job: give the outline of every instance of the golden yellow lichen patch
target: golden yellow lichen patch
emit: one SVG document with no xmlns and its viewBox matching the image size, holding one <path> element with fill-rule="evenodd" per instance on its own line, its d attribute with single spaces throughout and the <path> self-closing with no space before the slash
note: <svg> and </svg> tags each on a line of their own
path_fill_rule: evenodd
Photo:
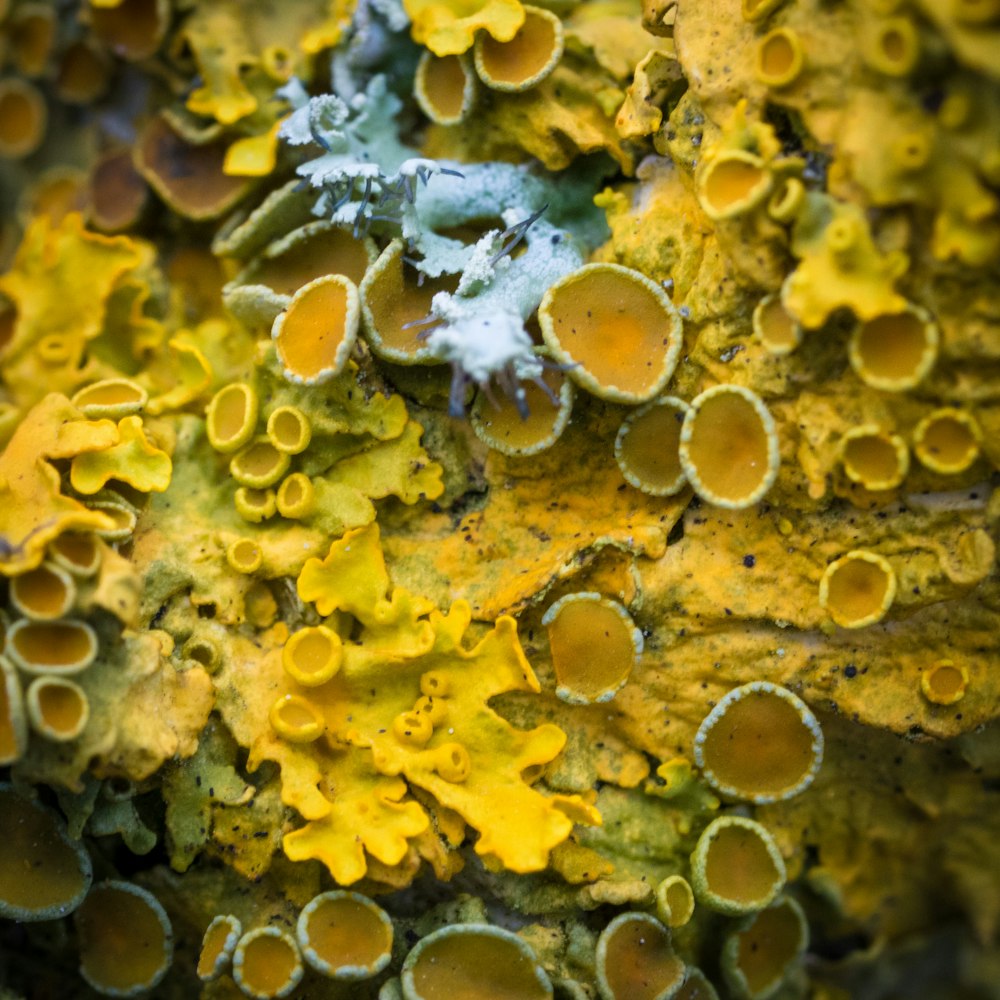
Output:
<svg viewBox="0 0 1000 1000">
<path fill-rule="evenodd" d="M 490 620 L 501 614 L 516 612 L 543 597 L 558 580 L 575 575 L 611 549 L 657 558 L 663 551 L 667 535 L 689 498 L 687 490 L 667 500 L 643 495 L 626 484 L 611 455 L 618 414 L 578 406 L 577 416 L 553 445 L 530 458 L 509 458 L 491 451 L 485 461 L 486 496 L 454 527 L 449 515 L 425 515 L 420 526 L 391 524 L 383 540 L 398 576 L 408 586 L 433 595 L 436 603 L 444 604 L 459 592 L 470 602 L 475 620 Z M 594 437 L 603 435 L 607 443 L 603 452 L 593 448 Z"/>
<path fill-rule="evenodd" d="M 64 532 L 111 528 L 114 524 L 106 514 L 90 510 L 77 500 L 62 493 L 59 474 L 52 462 L 112 446 L 118 440 L 118 431 L 110 421 L 86 422 L 64 397 L 52 394 L 28 412 L 0 457 L 0 495 L 6 500 L 0 507 L 0 530 L 7 546 L 0 568 L 5 575 L 15 575 L 38 566 L 43 560 L 47 544 Z"/>
<path fill-rule="evenodd" d="M 806 329 L 821 326 L 835 309 L 848 306 L 860 320 L 869 320 L 886 313 L 898 312 L 906 307 L 906 300 L 894 290 L 895 283 L 907 269 L 908 257 L 901 249 L 882 254 L 874 242 L 863 212 L 854 204 L 836 201 L 828 196 L 809 193 L 793 230 L 792 251 L 799 260 L 798 266 L 787 278 L 782 293 L 782 304 Z"/>
<path fill-rule="evenodd" d="M 590 806 L 573 796 L 549 799 L 532 790 L 521 775 L 549 763 L 564 745 L 564 734 L 548 724 L 527 732 L 515 729 L 487 706 L 488 699 L 509 690 L 538 691 L 538 685 L 518 643 L 513 620 L 503 618 L 470 650 L 460 642 L 470 625 L 469 608 L 460 601 L 444 616 L 427 601 L 390 587 L 375 526 L 351 531 L 332 545 L 326 560 L 307 563 L 299 579 L 300 597 L 315 602 L 321 614 L 349 615 L 360 623 L 359 641 L 343 644 L 341 667 L 324 683 L 302 688 L 274 655 L 253 666 L 256 678 L 248 692 L 234 698 L 242 668 L 235 664 L 224 675 L 220 692 L 222 710 L 238 739 L 251 747 L 251 767 L 271 758 L 282 767 L 283 798 L 310 822 L 285 837 L 285 852 L 294 859 L 320 859 L 342 885 L 355 882 L 365 874 L 368 854 L 390 867 L 404 860 L 410 841 L 428 828 L 426 809 L 407 793 L 410 786 L 424 790 L 480 833 L 476 851 L 518 872 L 544 868 L 550 850 L 569 835 L 573 818 L 594 823 L 599 818 Z M 275 702 L 290 695 L 305 699 L 319 719 L 326 738 L 307 744 L 290 742 L 267 721 Z"/>
<path fill-rule="evenodd" d="M 472 47 L 477 30 L 483 29 L 500 42 L 510 41 L 526 19 L 520 0 L 404 0 L 403 5 L 412 22 L 411 30 L 414 40 L 424 45 L 437 56 L 458 55 Z"/>
<path fill-rule="evenodd" d="M 138 245 L 124 237 L 106 237 L 85 231 L 80 215 L 70 213 L 58 226 L 42 215 L 27 230 L 10 271 L 0 277 L 0 292 L 15 305 L 17 312 L 12 335 L 2 356 L 3 377 L 20 401 L 27 404 L 38 400 L 46 392 L 57 388 L 72 392 L 83 380 L 79 368 L 86 345 L 101 333 L 112 294 L 127 274 L 142 262 Z"/>
</svg>

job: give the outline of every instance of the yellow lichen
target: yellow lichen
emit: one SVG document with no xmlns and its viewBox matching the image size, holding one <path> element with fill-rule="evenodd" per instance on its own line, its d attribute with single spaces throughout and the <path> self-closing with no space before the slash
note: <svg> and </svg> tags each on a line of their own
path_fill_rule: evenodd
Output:
<svg viewBox="0 0 1000 1000">
<path fill-rule="evenodd" d="M 525 14 L 520 0 L 404 0 L 404 7 L 412 22 L 411 30 L 414 40 L 424 45 L 437 56 L 459 55 L 472 47 L 477 30 L 483 29 L 500 42 L 509 42 L 524 22 Z"/>
<path fill-rule="evenodd" d="M 78 492 L 89 495 L 95 494 L 112 480 L 126 483 L 141 492 L 163 492 L 169 486 L 172 468 L 169 456 L 150 441 L 139 416 L 130 416 L 118 421 L 118 441 L 111 447 L 101 451 L 93 451 L 74 457 L 71 467 L 71 483 Z"/>
<path fill-rule="evenodd" d="M 575 796 L 546 798 L 530 788 L 520 776 L 551 761 L 566 739 L 558 729 L 546 724 L 526 733 L 515 729 L 486 705 L 488 699 L 508 690 L 538 691 L 538 684 L 519 647 L 513 621 L 502 617 L 476 646 L 467 650 L 460 642 L 469 625 L 469 608 L 459 601 L 446 616 L 432 609 L 431 604 L 398 588 L 390 592 L 376 527 L 353 530 L 332 545 L 326 560 L 307 563 L 299 579 L 299 595 L 324 615 L 347 614 L 361 623 L 360 643 L 343 644 L 341 666 L 325 684 L 300 688 L 276 660 L 267 659 L 246 709 L 224 693 L 222 706 L 238 737 L 251 743 L 251 766 L 270 758 L 281 764 L 284 798 L 310 822 L 284 838 L 289 857 L 320 859 L 342 885 L 356 881 L 365 873 L 367 854 L 390 866 L 403 860 L 409 840 L 428 828 L 427 812 L 407 795 L 408 784 L 426 792 L 481 833 L 475 849 L 516 871 L 538 870 L 546 865 L 549 851 L 570 834 L 573 816 L 594 823 L 597 814 Z M 319 714 L 328 739 L 307 745 L 288 743 L 261 718 L 280 697 L 298 692 Z"/>
</svg>

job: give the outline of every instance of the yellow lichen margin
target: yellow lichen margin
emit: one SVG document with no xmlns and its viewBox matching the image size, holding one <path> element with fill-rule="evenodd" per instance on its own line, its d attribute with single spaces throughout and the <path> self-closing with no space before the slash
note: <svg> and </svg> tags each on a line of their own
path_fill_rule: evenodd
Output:
<svg viewBox="0 0 1000 1000">
<path fill-rule="evenodd" d="M 520 0 L 403 0 L 404 9 L 412 21 L 412 35 L 415 41 L 426 46 L 437 56 L 456 55 L 463 53 L 472 47 L 478 29 L 486 30 L 497 41 L 506 42 L 512 39 L 525 20 L 525 12 Z"/>
<path fill-rule="evenodd" d="M 108 448 L 118 441 L 118 431 L 111 421 L 85 421 L 65 397 L 53 393 L 26 414 L 0 458 L 0 538 L 4 544 L 0 556 L 0 574 L 14 576 L 36 567 L 44 560 L 47 544 L 67 531 L 108 530 L 115 526 L 112 518 L 101 512 L 87 508 L 77 500 L 62 494 L 59 472 L 47 460 L 74 457 L 84 452 Z"/>
<path fill-rule="evenodd" d="M 96 493 L 112 479 L 126 483 L 143 492 L 164 492 L 169 485 L 172 467 L 170 457 L 150 442 L 144 431 L 141 418 L 137 416 L 129 416 L 118 422 L 119 442 L 107 450 L 85 453 L 73 459 L 70 476 L 73 488 L 87 496 Z"/>
</svg>

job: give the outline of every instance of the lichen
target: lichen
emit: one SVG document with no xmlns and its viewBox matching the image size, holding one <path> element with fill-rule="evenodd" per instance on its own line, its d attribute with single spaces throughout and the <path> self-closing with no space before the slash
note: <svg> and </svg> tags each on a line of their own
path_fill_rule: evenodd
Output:
<svg viewBox="0 0 1000 1000">
<path fill-rule="evenodd" d="M 345 994 L 411 1000 L 442 963 L 461 987 L 577 998 L 618 995 L 844 997 L 993 995 L 1000 923 L 996 642 L 1000 321 L 995 263 L 1000 242 L 1000 11 L 995 0 L 824 3 L 819 0 L 545 0 L 287 0 L 90 0 L 56 5 L 0 0 L 0 692 L 0 860 L 18 891 L 0 903 L 5 989 L 24 996 L 144 990 L 159 998 Z M 349 908 L 377 946 L 366 950 L 336 920 Z"/>
</svg>

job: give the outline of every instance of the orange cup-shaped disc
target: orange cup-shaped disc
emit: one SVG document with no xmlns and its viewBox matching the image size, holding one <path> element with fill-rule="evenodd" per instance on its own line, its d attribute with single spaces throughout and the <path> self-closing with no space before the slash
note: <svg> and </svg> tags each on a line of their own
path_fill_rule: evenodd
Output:
<svg viewBox="0 0 1000 1000">
<path fill-rule="evenodd" d="M 105 995 L 119 997 L 137 996 L 157 985 L 165 975 L 173 958 L 173 934 L 169 919 L 156 897 L 133 883 L 121 881 L 106 881 L 95 885 L 74 916 L 80 941 L 81 976 L 95 989 Z"/>
<path fill-rule="evenodd" d="M 467 1000 L 494 1000 L 499 997 L 527 1000 L 550 1000 L 553 994 L 551 983 L 528 944 L 512 932 L 487 924 L 468 923 L 446 926 L 422 938 L 409 953 L 403 965 L 401 980 L 404 1000 L 440 1000 L 451 997 Z"/>
<path fill-rule="evenodd" d="M 55 82 L 55 89 L 60 99 L 68 103 L 86 105 L 96 100 L 106 92 L 112 71 L 112 60 L 100 46 L 91 39 L 83 38 L 70 44 L 60 57 Z"/>
<path fill-rule="evenodd" d="M 510 92 L 526 90 L 538 84 L 553 72 L 562 56 L 564 45 L 564 33 L 561 20 L 549 10 L 528 5 L 524 5 L 525 20 L 510 41 L 499 41 L 485 32 L 478 33 L 474 48 L 475 67 L 480 79 L 491 89 Z"/>
<path fill-rule="evenodd" d="M 269 721 L 276 732 L 285 740 L 292 743 L 309 743 L 319 738 L 324 733 L 324 722 L 319 710 L 307 699 L 299 695 L 286 694 L 279 697 L 273 704 L 269 714 Z"/>
<path fill-rule="evenodd" d="M 643 492 L 655 496 L 665 496 L 677 494 L 687 483 L 687 477 L 681 464 L 679 451 L 682 423 L 689 409 L 687 403 L 675 397 L 662 397 L 640 407 L 626 418 L 619 429 L 615 443 L 615 456 L 624 477 L 631 485 Z"/>
<path fill-rule="evenodd" d="M 196 221 L 217 219 L 233 207 L 251 188 L 247 178 L 228 175 L 222 170 L 230 138 L 221 138 L 198 144 L 191 143 L 160 115 L 149 121 L 140 134 L 134 155 L 136 168 L 165 203 L 182 217 Z M 129 4 L 125 4 L 113 10 L 121 11 Z"/>
<path fill-rule="evenodd" d="M 454 55 L 438 56 L 425 49 L 419 61 L 414 81 L 414 96 L 421 109 L 434 122 L 441 125 L 455 125 L 463 121 L 471 112 L 476 96 L 476 77 L 471 59 L 466 55 Z"/>
<path fill-rule="evenodd" d="M 900 312 L 885 314 L 858 324 L 853 331 L 848 348 L 848 354 L 851 365 L 862 380 L 874 388 L 889 391 L 902 391 L 915 388 L 930 371 L 937 356 L 939 337 L 938 327 L 929 313 L 918 306 L 912 305 Z"/>
<path fill-rule="evenodd" d="M 552 659 L 558 685 L 556 694 L 563 700 L 575 704 L 586 704 L 609 701 L 628 680 L 641 655 L 643 647 L 642 633 L 637 629 L 625 608 L 616 602 L 595 593 L 584 592 L 566 595 L 551 606 L 541 621 L 547 627 Z"/>
<path fill-rule="evenodd" d="M 850 429 L 844 436 L 841 446 L 841 458 L 844 470 L 849 479 L 869 490 L 876 491 L 892 489 L 900 485 L 905 478 L 909 469 L 909 450 L 901 437 L 884 431 L 876 425 L 864 425 Z"/>
<path fill-rule="evenodd" d="M 37 677 L 30 683 L 25 698 L 28 716 L 32 729 L 41 736 L 56 742 L 68 742 L 77 738 L 86 727 L 90 714 L 89 702 L 86 694 L 80 686 L 69 679 L 57 677 Z"/>
<path fill-rule="evenodd" d="M 864 39 L 862 48 L 867 61 L 873 68 L 886 75 L 894 77 L 906 76 L 914 69 L 920 56 L 920 35 L 914 22 L 910 17 L 896 16 L 876 20 Z"/>
<path fill-rule="evenodd" d="M 969 682 L 969 673 L 966 667 L 949 659 L 942 659 L 921 674 L 921 690 L 928 701 L 940 705 L 952 705 L 961 700 L 964 695 Z"/>
<path fill-rule="evenodd" d="M 15 763 L 23 754 L 27 746 L 28 736 L 22 691 L 18 672 L 8 660 L 0 655 L 0 766 Z"/>
<path fill-rule="evenodd" d="M 145 59 L 155 54 L 163 39 L 170 21 L 172 12 L 169 0 L 124 0 L 116 5 L 90 5 L 89 14 L 94 33 L 118 56 L 131 61 Z"/>
<path fill-rule="evenodd" d="M 148 394 L 143 387 L 129 378 L 110 378 L 91 383 L 80 390 L 72 397 L 72 402 L 90 421 L 104 418 L 117 420 L 137 413 L 148 403 Z"/>
<path fill-rule="evenodd" d="M 742 150 L 725 150 L 706 160 L 699 171 L 697 182 L 697 191 L 700 204 L 710 218 L 720 221 L 742 215 L 757 206 L 771 191 L 772 177 L 763 160 L 755 154 Z"/>
<path fill-rule="evenodd" d="M 272 444 L 280 451 L 293 455 L 301 453 L 308 447 L 311 439 L 311 425 L 309 419 L 298 407 L 286 405 L 279 407 L 272 411 L 267 420 L 267 435 Z"/>
<path fill-rule="evenodd" d="M 387 914 L 369 898 L 356 892 L 334 890 L 320 894 L 307 904 L 300 914 L 297 926 L 297 940 L 307 963 L 323 975 L 338 981 L 360 981 L 377 975 L 390 962 L 393 937 L 393 925 Z"/>
<path fill-rule="evenodd" d="M 104 232 L 115 233 L 129 229 L 139 221 L 147 202 L 149 191 L 145 180 L 135 168 L 131 152 L 127 147 L 108 152 L 98 160 L 91 172 L 88 185 L 89 201 L 89 218 L 93 225 Z"/>
<path fill-rule="evenodd" d="M 979 456 L 982 433 L 976 420 L 969 412 L 948 407 L 935 410 L 923 418 L 914 431 L 914 450 L 921 464 L 932 471 L 942 474 L 957 474 L 969 468 Z"/>
<path fill-rule="evenodd" d="M 272 332 L 285 373 L 290 380 L 305 384 L 313 384 L 325 381 L 342 371 L 347 363 L 357 335 L 360 305 L 357 286 L 344 275 L 328 275 L 309 282 L 297 291 L 285 312 L 275 320 Z"/>
<path fill-rule="evenodd" d="M 335 274 L 344 275 L 356 284 L 361 281 L 372 259 L 371 242 L 367 237 L 356 236 L 352 230 L 324 219 L 303 225 L 269 246 L 257 261 L 246 272 L 247 283 L 263 284 L 279 295 L 293 295 L 306 284 L 320 277 Z"/>
<path fill-rule="evenodd" d="M 524 383 L 523 413 L 519 408 L 517 401 L 505 395 L 492 399 L 480 392 L 471 407 L 470 418 L 475 433 L 487 446 L 508 456 L 528 456 L 536 454 L 551 446 L 561 435 L 570 420 L 573 402 L 573 386 L 564 373 L 553 368 L 544 371 L 541 377 L 549 392 L 532 382 Z"/>
<path fill-rule="evenodd" d="M 828 565 L 820 581 L 819 602 L 837 624 L 845 628 L 862 628 L 880 621 L 892 605 L 896 591 L 896 576 L 889 562 L 879 554 L 863 550 L 854 550 Z"/>
<path fill-rule="evenodd" d="M 65 569 L 74 576 L 84 578 L 92 576 L 100 566 L 102 551 L 96 535 L 89 533 L 64 532 L 50 543 L 49 551 L 54 563 Z"/>
<path fill-rule="evenodd" d="M 431 302 L 436 292 L 456 290 L 457 282 L 453 277 L 432 278 L 422 277 L 404 259 L 404 241 L 395 238 L 386 248 L 367 272 L 359 287 L 360 300 L 365 333 L 372 351 L 380 357 L 398 364 L 412 365 L 435 360 L 422 335 L 434 329 L 438 321 L 430 317 Z"/>
<path fill-rule="evenodd" d="M 751 506 L 762 499 L 776 479 L 779 465 L 778 438 L 773 418 L 762 401 L 750 390 L 734 385 L 719 385 L 702 393 L 692 402 L 682 427 L 679 453 L 687 478 L 701 498 L 723 508 L 739 509 Z"/>
<path fill-rule="evenodd" d="M 18 77 L 9 77 L 0 81 L 0 159 L 19 159 L 29 155 L 40 146 L 45 135 L 47 120 L 46 104 L 41 94 L 33 85 Z"/>
<path fill-rule="evenodd" d="M 228 546 L 226 556 L 229 566 L 238 573 L 249 574 L 256 573 L 261 567 L 263 563 L 263 553 L 259 545 L 251 539 L 237 539 Z"/>
<path fill-rule="evenodd" d="M 20 921 L 50 920 L 67 915 L 80 905 L 90 888 L 92 873 L 90 858 L 80 841 L 71 839 L 61 818 L 47 808 L 17 793 L 10 785 L 0 783 L 0 917 Z"/>
<path fill-rule="evenodd" d="M 722 972 L 733 996 L 750 998 L 771 996 L 777 989 L 793 965 L 807 949 L 809 939 L 808 924 L 802 909 L 794 899 L 783 896 L 767 907 L 747 918 L 741 928 L 727 938 L 723 948 L 721 962 Z"/>
<path fill-rule="evenodd" d="M 789 354 L 802 342 L 802 327 L 784 308 L 779 295 L 771 294 L 762 298 L 754 310 L 752 320 L 753 329 L 757 338 L 769 353 L 776 356 L 783 356 Z"/>
<path fill-rule="evenodd" d="M 276 496 L 276 507 L 281 516 L 290 519 L 298 519 L 307 517 L 315 510 L 316 496 L 315 488 L 311 480 L 304 473 L 293 473 L 282 481 Z"/>
<path fill-rule="evenodd" d="M 777 88 L 788 86 L 796 80 L 801 73 L 804 62 L 803 47 L 796 31 L 783 27 L 772 30 L 757 43 L 755 63 L 755 70 L 758 80 L 770 87 Z"/>
<path fill-rule="evenodd" d="M 822 762 L 824 742 L 819 723 L 803 701 L 787 689 L 765 681 L 757 681 L 734 689 L 721 699 L 701 724 L 694 740 L 695 761 L 712 787 L 726 795 L 759 803 L 773 802 L 791 797 L 810 785 Z"/>
<path fill-rule="evenodd" d="M 684 877 L 676 874 L 663 879 L 657 886 L 655 892 L 657 915 L 664 924 L 672 928 L 681 927 L 688 923 L 693 914 L 695 906 L 695 899 L 690 885 Z"/>
<path fill-rule="evenodd" d="M 197 974 L 203 982 L 211 981 L 219 977 L 229 965 L 242 932 L 241 922 L 234 915 L 217 915 L 210 923 L 204 934 L 197 967 Z"/>
<path fill-rule="evenodd" d="M 267 1000 L 288 996 L 301 980 L 304 970 L 298 947 L 292 935 L 273 925 L 252 930 L 243 935 L 236 948 L 233 958 L 233 976 L 237 984 L 245 994 L 258 1000 Z"/>
<path fill-rule="evenodd" d="M 91 626 L 85 622 L 69 619 L 54 621 L 32 621 L 28 619 L 21 619 L 14 624 L 8 632 L 6 654 L 23 670 L 31 674 L 42 675 L 67 676 L 79 673 L 84 670 L 92 663 L 98 652 L 98 646 L 96 634 Z"/>
<path fill-rule="evenodd" d="M 553 356 L 568 367 L 570 378 L 595 395 L 615 402 L 636 403 L 648 401 L 663 389 L 674 372 L 681 343 L 681 317 L 661 286 L 638 271 L 616 264 L 598 263 L 585 265 L 556 282 L 547 291 L 537 313 L 543 337 Z"/>
<path fill-rule="evenodd" d="M 290 457 L 288 453 L 277 449 L 268 437 L 261 435 L 237 454 L 230 462 L 230 475 L 242 486 L 258 490 L 264 489 L 274 484 L 284 476 L 290 466 Z"/>
<path fill-rule="evenodd" d="M 336 674 L 342 662 L 342 643 L 340 637 L 326 625 L 305 627 L 292 634 L 286 642 L 282 652 L 282 660 L 285 671 L 298 683 L 307 687 L 314 687 L 324 684 Z"/>
<path fill-rule="evenodd" d="M 36 621 L 48 621 L 60 618 L 70 610 L 76 598 L 76 585 L 71 574 L 65 569 L 53 562 L 47 562 L 13 578 L 10 585 L 10 600 L 14 607 L 26 617 Z"/>
<path fill-rule="evenodd" d="M 726 815 L 713 820 L 701 835 L 691 858 L 693 888 L 699 901 L 713 910 L 731 915 L 750 913 L 763 908 L 772 902 L 785 883 L 786 871 L 783 859 L 770 833 L 760 823 L 740 816 Z"/>
<path fill-rule="evenodd" d="M 259 409 L 258 393 L 250 386 L 242 382 L 226 385 L 216 393 L 209 404 L 206 415 L 206 430 L 209 441 L 213 448 L 224 453 L 234 452 L 249 442 L 256 428 Z"/>
<path fill-rule="evenodd" d="M 598 990 L 604 1000 L 663 1000 L 673 997 L 684 981 L 685 965 L 673 950 L 669 930 L 654 917 L 644 912 L 630 912 L 621 914 L 612 920 L 599 937 L 596 952 L 596 967 Z"/>
</svg>

